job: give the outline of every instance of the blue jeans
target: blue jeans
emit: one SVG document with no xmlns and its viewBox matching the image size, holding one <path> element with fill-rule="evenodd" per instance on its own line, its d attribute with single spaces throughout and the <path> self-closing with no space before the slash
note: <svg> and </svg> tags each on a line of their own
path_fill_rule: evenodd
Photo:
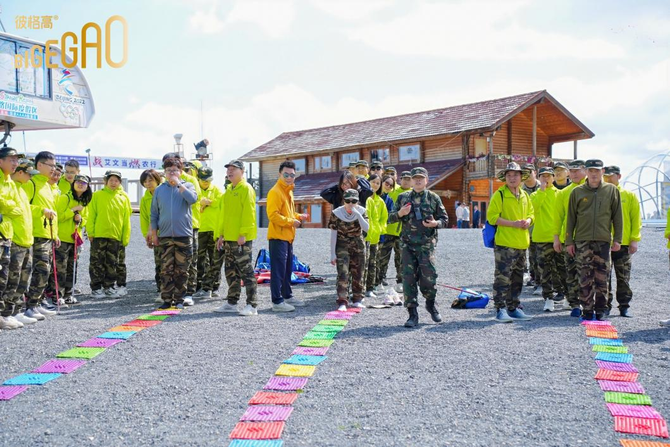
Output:
<svg viewBox="0 0 670 447">
<path fill-rule="evenodd" d="M 271 270 L 271 280 L 270 282 L 271 296 L 273 304 L 280 304 L 286 299 L 292 298 L 291 280 L 293 255 L 292 244 L 285 240 L 270 239 L 269 246 Z"/>
</svg>

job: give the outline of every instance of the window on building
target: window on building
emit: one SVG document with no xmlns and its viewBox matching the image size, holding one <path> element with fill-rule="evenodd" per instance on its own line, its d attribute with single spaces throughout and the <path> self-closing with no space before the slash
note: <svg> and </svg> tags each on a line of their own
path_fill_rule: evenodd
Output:
<svg viewBox="0 0 670 447">
<path fill-rule="evenodd" d="M 50 94 L 49 69 L 46 68 L 46 61 L 44 61 L 44 48 L 40 47 L 38 54 L 34 55 L 36 61 L 42 60 L 41 66 L 33 67 L 29 61 L 24 61 L 24 65 L 28 63 L 27 67 L 18 68 L 18 92 L 27 95 L 49 98 Z M 32 57 L 32 46 L 27 46 L 19 45 L 18 50 L 21 55 L 29 54 L 29 58 Z M 5 70 L 4 65 L 1 70 Z M 11 66 L 13 69 L 13 60 Z"/>
<path fill-rule="evenodd" d="M 371 150 L 371 161 L 376 161 L 376 160 L 380 161 L 385 165 L 390 163 L 391 161 L 389 148 L 383 148 L 379 149 Z"/>
<path fill-rule="evenodd" d="M 330 170 L 332 165 L 332 158 L 329 154 L 328 156 L 314 156 L 315 171 Z"/>
<path fill-rule="evenodd" d="M 16 43 L 1 39 L 0 39 L 0 89 L 8 92 L 17 93 L 18 91 L 17 72 L 14 66 L 14 57 L 16 53 Z"/>
<path fill-rule="evenodd" d="M 404 145 L 399 147 L 399 161 L 420 161 L 420 144 L 414 144 L 410 145 Z"/>
<path fill-rule="evenodd" d="M 306 161 L 303 157 L 302 159 L 296 159 L 290 160 L 295 163 L 297 173 L 304 174 L 306 173 Z"/>
<path fill-rule="evenodd" d="M 343 169 L 348 167 L 351 162 L 356 162 L 360 160 L 360 153 L 358 152 L 351 152 L 349 153 L 343 153 L 341 157 L 341 166 Z"/>
<path fill-rule="evenodd" d="M 322 205 L 318 204 L 313 204 L 311 205 L 310 216 L 310 222 L 312 223 L 316 223 L 320 224 L 322 221 Z"/>
<path fill-rule="evenodd" d="M 488 149 L 487 139 L 485 138 L 475 137 L 474 142 L 475 156 L 479 156 L 484 155 L 487 153 Z"/>
</svg>

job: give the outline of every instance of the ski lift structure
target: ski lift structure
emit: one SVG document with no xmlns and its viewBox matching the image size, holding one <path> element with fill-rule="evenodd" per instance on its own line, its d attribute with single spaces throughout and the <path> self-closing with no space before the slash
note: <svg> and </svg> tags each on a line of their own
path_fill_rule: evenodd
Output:
<svg viewBox="0 0 670 447">
<path fill-rule="evenodd" d="M 652 157 L 629 173 L 622 182 L 622 187 L 636 194 L 640 203 L 642 217 L 645 224 L 651 226 L 665 225 L 668 207 L 670 206 L 670 152 L 666 152 Z"/>
</svg>

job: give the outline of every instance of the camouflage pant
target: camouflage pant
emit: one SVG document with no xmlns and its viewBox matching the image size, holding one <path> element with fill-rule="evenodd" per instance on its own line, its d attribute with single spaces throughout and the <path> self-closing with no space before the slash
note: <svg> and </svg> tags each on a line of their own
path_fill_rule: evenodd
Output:
<svg viewBox="0 0 670 447">
<path fill-rule="evenodd" d="M 218 291 L 221 284 L 221 274 L 224 263 L 224 250 L 219 251 L 214 247 L 213 257 L 210 259 L 210 263 L 202 282 L 202 288 L 206 291 Z M 214 241 L 214 245 L 216 245 L 216 241 Z"/>
<path fill-rule="evenodd" d="M 378 249 L 380 244 L 370 244 L 367 262 L 366 277 L 366 291 L 372 291 L 377 284 L 377 260 L 379 253 Z"/>
<path fill-rule="evenodd" d="M 434 255 L 435 247 L 434 243 L 427 243 L 418 245 L 402 243 L 402 270 L 404 301 L 405 307 L 418 307 L 418 294 L 419 288 L 426 301 L 434 301 L 437 293 L 436 288 L 437 274 L 435 264 L 436 264 Z"/>
<path fill-rule="evenodd" d="M 402 251 L 400 237 L 391 235 L 384 235 L 384 241 L 381 245 L 378 263 L 378 269 L 376 285 L 380 285 L 386 277 L 392 249 L 394 252 L 394 262 L 396 269 L 396 283 L 402 283 L 401 266 L 401 255 Z"/>
<path fill-rule="evenodd" d="M 56 268 L 60 297 L 67 297 L 72 296 L 72 291 L 74 284 L 74 278 L 75 274 L 74 269 L 74 253 L 76 249 L 74 244 L 72 243 L 61 242 L 61 246 L 56 249 Z"/>
<path fill-rule="evenodd" d="M 119 248 L 116 273 L 117 273 L 116 281 L 116 285 L 120 287 L 127 285 L 127 279 L 126 256 L 126 247 L 121 244 L 120 243 Z"/>
<path fill-rule="evenodd" d="M 98 290 L 102 288 L 112 288 L 117 280 L 117 270 L 120 246 L 122 246 L 121 242 L 113 239 L 95 237 L 91 243 L 89 267 L 90 283 L 91 290 Z"/>
<path fill-rule="evenodd" d="M 28 308 L 37 306 L 40 300 L 42 294 L 47 286 L 51 268 L 52 254 L 52 248 L 53 240 L 44 238 L 35 238 L 33 246 L 33 257 L 31 277 L 29 287 L 26 293 L 26 305 Z"/>
<path fill-rule="evenodd" d="M 590 241 L 582 241 L 576 243 L 576 253 L 575 257 L 579 266 L 579 297 L 584 311 L 589 312 L 595 311 L 598 312 L 605 310 L 607 303 L 606 299 L 608 286 L 607 279 L 610 267 L 610 244 L 606 242 Z"/>
<path fill-rule="evenodd" d="M 214 254 L 216 250 L 216 242 L 213 238 L 213 232 L 199 232 L 198 237 L 197 275 L 197 282 L 196 289 L 199 290 L 203 288 L 203 282 L 208 273 L 209 269 L 213 264 L 214 258 Z"/>
<path fill-rule="evenodd" d="M 158 293 L 162 292 L 161 291 L 161 249 L 160 245 L 153 247 L 154 258 L 155 268 L 155 281 Z"/>
<path fill-rule="evenodd" d="M 565 296 L 571 308 L 577 308 L 580 306 L 579 293 L 579 260 L 577 256 L 573 257 L 568 254 L 564 245 L 563 253 L 565 264 Z"/>
<path fill-rule="evenodd" d="M 629 246 L 621 246 L 620 250 L 616 252 L 611 252 L 611 259 L 612 267 L 609 271 L 608 280 L 607 308 L 611 310 L 613 301 L 612 286 L 612 270 L 614 270 L 616 279 L 616 299 L 619 305 L 620 310 L 629 308 L 629 304 L 632 299 L 633 293 L 630 287 L 630 278 L 632 263 L 632 255 L 629 254 Z"/>
<path fill-rule="evenodd" d="M 240 246 L 236 241 L 224 241 L 225 276 L 228 286 L 227 300 L 229 304 L 235 305 L 239 301 L 241 294 L 241 281 L 243 281 L 246 291 L 246 302 L 254 307 L 257 307 L 257 281 L 254 275 L 252 252 L 252 247 L 253 241 L 247 241 L 244 245 Z"/>
<path fill-rule="evenodd" d="M 336 286 L 338 296 L 337 301 L 338 305 L 348 304 L 348 290 L 349 282 L 351 282 L 353 297 L 353 302 L 360 302 L 363 298 L 363 265 L 365 261 L 365 241 L 361 238 L 355 238 L 344 240 L 338 238 L 336 246 L 337 285 Z"/>
<path fill-rule="evenodd" d="M 8 273 L 8 277 L 5 289 L 2 295 L 2 300 L 4 303 L 4 310 L 2 310 L 2 317 L 19 314 L 23 304 L 23 295 L 26 291 L 29 285 L 32 266 L 32 258 L 31 247 L 23 247 L 12 243 L 10 262 L 7 269 Z"/>
<path fill-rule="evenodd" d="M 536 283 L 542 287 L 542 295 L 544 299 L 549 299 L 553 298 L 553 293 L 557 286 L 556 282 L 558 274 L 557 271 L 557 259 L 563 256 L 554 250 L 553 243 L 536 243 L 536 252 L 537 256 L 536 269 Z"/>
<path fill-rule="evenodd" d="M 537 264 L 538 250 L 537 243 L 531 242 L 528 248 L 528 263 L 529 267 L 528 269 L 531 279 L 535 281 L 539 280 L 539 277 Z"/>
<path fill-rule="evenodd" d="M 520 303 L 519 296 L 523 287 L 523 273 L 526 262 L 526 250 L 517 249 L 496 245 L 494 250 L 495 262 L 495 270 L 493 288 L 495 293 L 494 300 L 496 309 L 501 309 L 506 308 L 511 311 L 515 310 Z"/>
<path fill-rule="evenodd" d="M 159 237 L 159 241 L 161 256 L 161 296 L 164 302 L 172 302 L 176 304 L 182 303 L 187 291 L 188 270 L 193 254 L 192 237 Z"/>
<path fill-rule="evenodd" d="M 199 249 L 198 238 L 199 240 L 198 229 L 193 228 L 192 246 L 193 244 L 192 250 L 193 254 L 189 264 L 188 270 L 187 291 L 187 295 L 192 295 L 196 292 L 197 288 L 198 278 L 198 255 Z"/>
<path fill-rule="evenodd" d="M 3 295 L 7 285 L 8 279 L 10 260 L 11 262 L 11 248 L 12 244 L 11 240 L 5 240 L 0 242 L 0 296 Z M 5 309 L 4 299 L 0 299 L 0 313 L 3 313 Z"/>
</svg>

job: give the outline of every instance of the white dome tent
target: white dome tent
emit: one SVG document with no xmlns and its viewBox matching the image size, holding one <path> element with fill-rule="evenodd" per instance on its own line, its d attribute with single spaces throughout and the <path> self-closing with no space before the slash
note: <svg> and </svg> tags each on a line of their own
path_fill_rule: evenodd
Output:
<svg viewBox="0 0 670 447">
<path fill-rule="evenodd" d="M 653 156 L 643 164 L 634 169 L 622 182 L 622 186 L 636 194 L 639 199 L 643 221 L 646 223 L 665 221 L 668 208 L 670 205 L 670 152 Z"/>
</svg>

